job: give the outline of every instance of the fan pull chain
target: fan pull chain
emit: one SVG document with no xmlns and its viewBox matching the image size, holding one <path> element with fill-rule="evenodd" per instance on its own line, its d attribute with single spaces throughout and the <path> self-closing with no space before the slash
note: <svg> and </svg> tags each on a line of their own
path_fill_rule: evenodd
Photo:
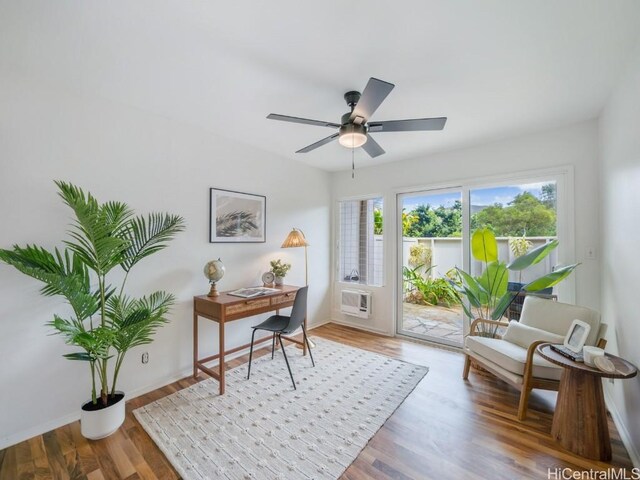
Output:
<svg viewBox="0 0 640 480">
<path fill-rule="evenodd" d="M 355 149 L 352 145 L 351 151 L 352 149 L 352 179 L 356 178 L 355 177 L 355 168 L 354 153 Z"/>
</svg>

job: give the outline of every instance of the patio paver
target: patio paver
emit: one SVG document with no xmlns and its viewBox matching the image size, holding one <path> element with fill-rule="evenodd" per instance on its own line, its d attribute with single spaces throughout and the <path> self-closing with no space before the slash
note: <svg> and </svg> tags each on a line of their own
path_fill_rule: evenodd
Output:
<svg viewBox="0 0 640 480">
<path fill-rule="evenodd" d="M 461 347 L 463 340 L 463 312 L 461 306 L 455 306 L 451 308 L 440 306 L 419 305 L 410 303 L 403 303 L 403 329 L 418 334 L 436 338 L 442 338 L 460 345 Z"/>
</svg>

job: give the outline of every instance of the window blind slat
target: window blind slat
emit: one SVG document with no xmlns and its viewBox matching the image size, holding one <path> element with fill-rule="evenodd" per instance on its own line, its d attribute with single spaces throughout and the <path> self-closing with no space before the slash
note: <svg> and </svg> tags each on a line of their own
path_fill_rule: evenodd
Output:
<svg viewBox="0 0 640 480">
<path fill-rule="evenodd" d="M 383 239 L 382 234 L 375 234 L 374 230 L 376 214 L 378 211 L 382 217 L 383 198 L 374 199 L 342 201 L 339 208 L 340 212 L 339 227 L 340 231 L 339 256 L 339 277 L 341 281 L 351 281 L 355 283 L 379 286 L 383 284 Z"/>
</svg>

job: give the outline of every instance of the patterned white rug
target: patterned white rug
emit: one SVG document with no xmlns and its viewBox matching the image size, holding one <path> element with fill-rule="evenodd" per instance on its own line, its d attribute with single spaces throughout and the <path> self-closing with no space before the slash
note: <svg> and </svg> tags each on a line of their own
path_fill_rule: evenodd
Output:
<svg viewBox="0 0 640 480">
<path fill-rule="evenodd" d="M 428 372 L 428 368 L 410 364 L 369 352 L 315 337 L 316 347 L 313 351 L 316 367 L 312 368 L 310 358 L 301 356 L 301 350 L 289 346 L 287 350 L 297 387 L 294 392 L 281 351 L 277 351 L 274 359 L 267 355 L 253 361 L 251 380 L 246 380 L 247 364 L 227 372 L 226 394 L 220 397 L 217 392 L 218 383 L 211 378 L 134 411 L 135 416 L 184 479 L 263 479 L 268 480 L 337 479 L 352 462 L 370 439 Z"/>
</svg>

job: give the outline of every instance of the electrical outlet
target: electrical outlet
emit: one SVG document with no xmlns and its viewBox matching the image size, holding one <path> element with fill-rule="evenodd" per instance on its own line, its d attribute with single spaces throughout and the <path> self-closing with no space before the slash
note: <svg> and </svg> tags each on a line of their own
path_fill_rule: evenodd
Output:
<svg viewBox="0 0 640 480">
<path fill-rule="evenodd" d="M 144 352 L 142 355 L 142 359 L 141 359 L 143 364 L 147 364 L 149 361 L 149 354 L 148 352 Z"/>
</svg>

